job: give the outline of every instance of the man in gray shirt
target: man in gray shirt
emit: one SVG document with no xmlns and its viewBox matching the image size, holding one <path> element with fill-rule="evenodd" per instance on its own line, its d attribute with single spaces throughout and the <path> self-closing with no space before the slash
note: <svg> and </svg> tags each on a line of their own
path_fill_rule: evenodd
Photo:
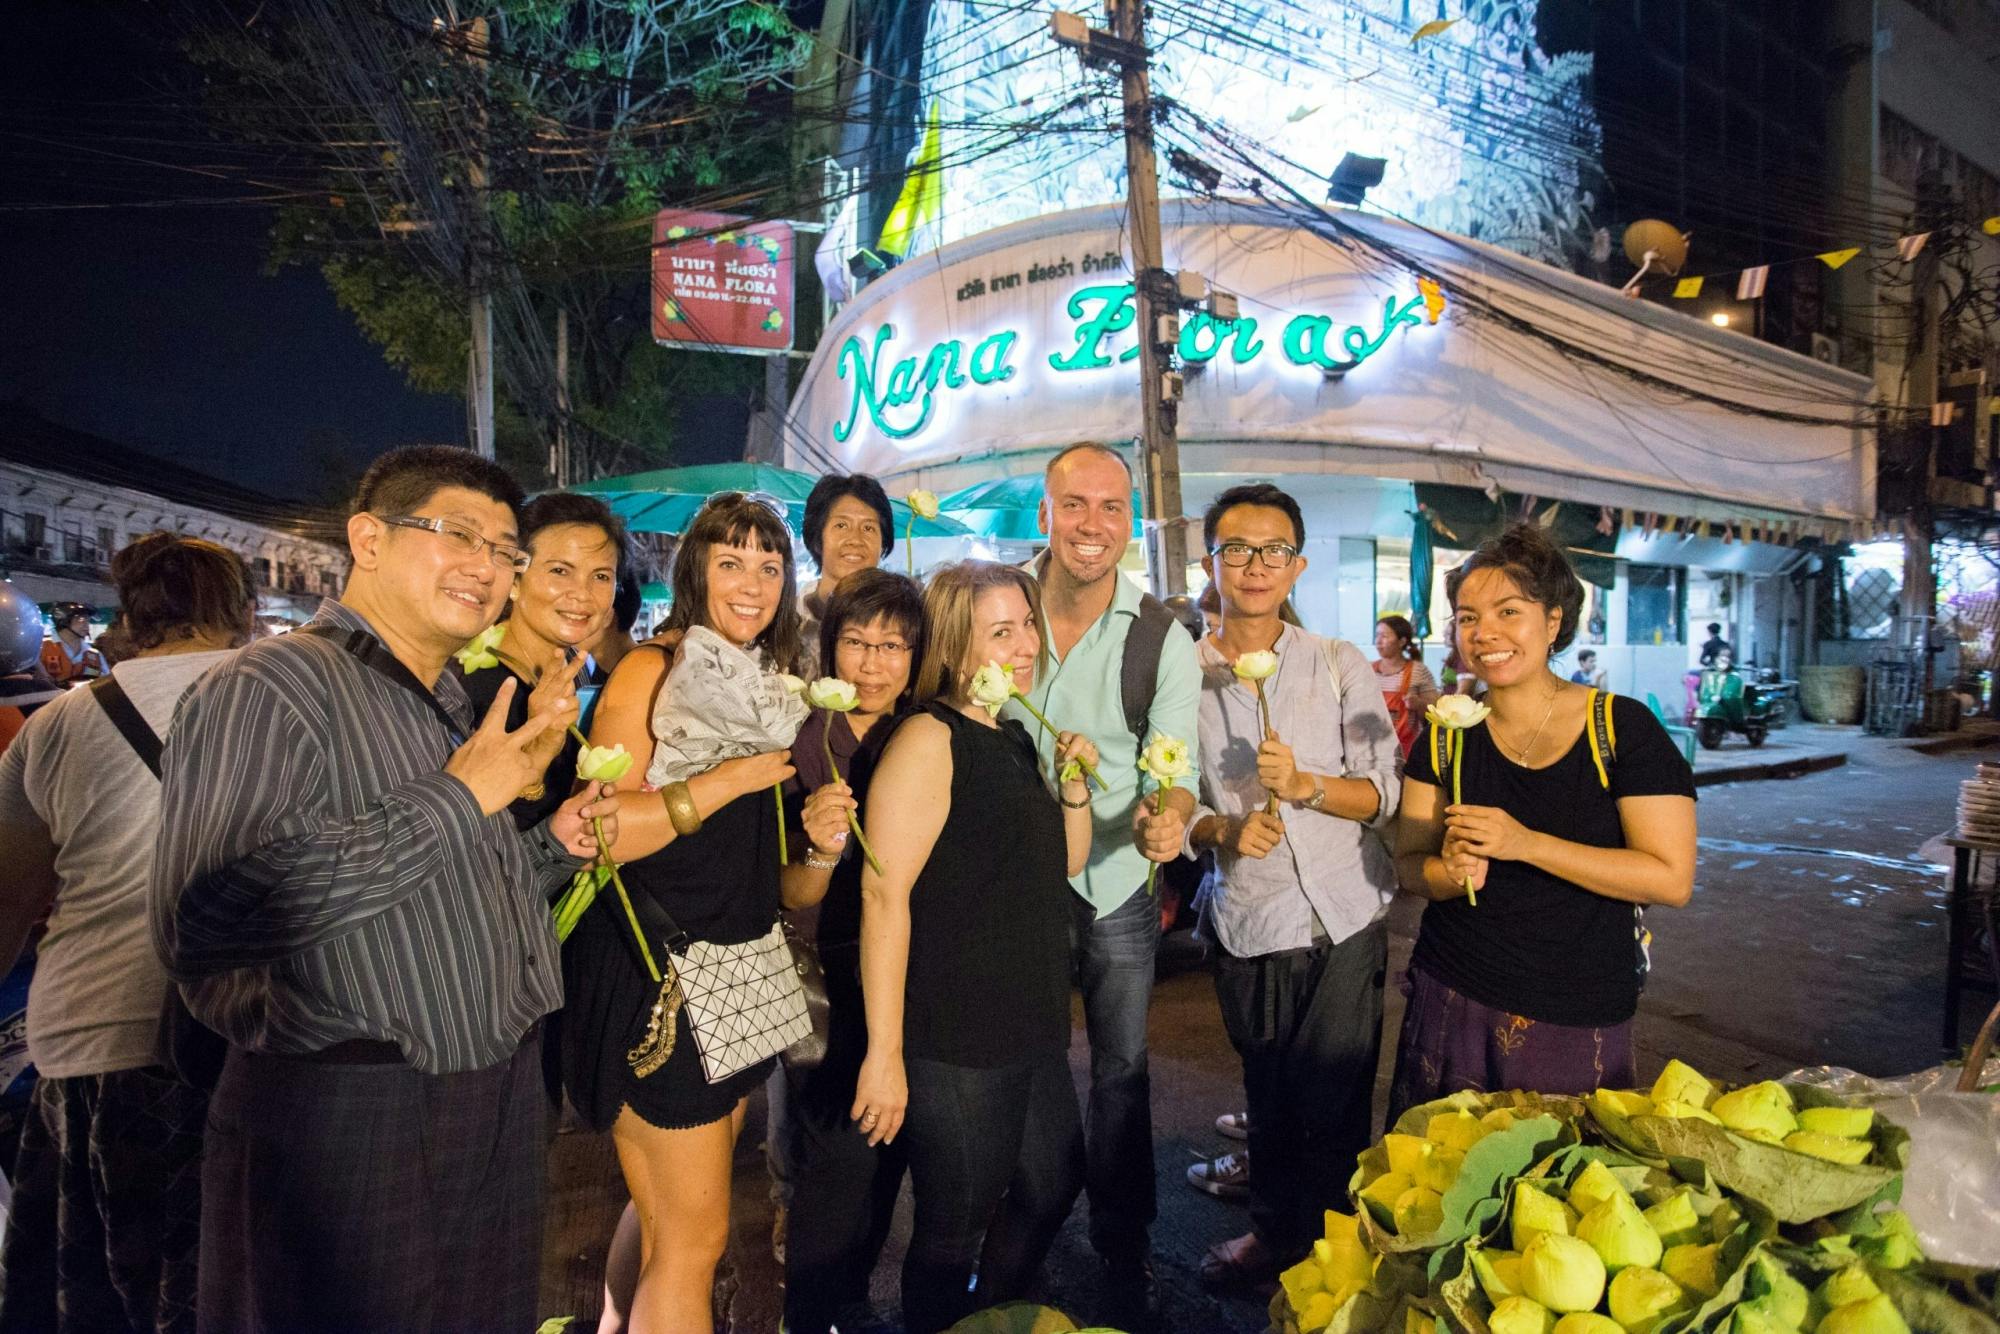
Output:
<svg viewBox="0 0 2000 1334">
<path fill-rule="evenodd" d="M 301 631 L 257 644 L 205 679 L 182 705 L 166 747 L 153 909 L 155 941 L 195 1016 L 230 1043 L 211 1108 L 204 1165 L 198 1312 L 202 1331 L 527 1329 L 534 1323 L 547 1108 L 540 1082 L 539 1023 L 561 1000 L 560 968 L 545 896 L 596 850 L 590 818 L 616 812 L 608 791 L 579 793 L 542 825 L 517 834 L 508 803 L 540 779 L 576 710 L 568 677 L 537 689 L 527 724 L 505 731 L 510 682 L 479 725 L 446 659 L 499 616 L 525 555 L 516 547 L 520 490 L 500 468 L 460 449 L 424 448 L 386 454 L 365 474 L 347 530 L 353 565 L 346 591 Z"/>
<path fill-rule="evenodd" d="M 1387 906 L 1396 889 L 1395 870 L 1379 834 L 1395 817 L 1401 752 L 1371 665 L 1353 644 L 1316 637 L 1280 617 L 1305 566 L 1303 520 L 1294 498 L 1266 483 L 1225 490 L 1204 514 L 1204 567 L 1220 589 L 1221 624 L 1196 647 L 1203 683 L 1199 709 L 1200 799 L 1189 832 L 1189 854 L 1216 849 L 1216 870 L 1203 888 L 1200 931 L 1217 947 L 1216 988 L 1226 1030 L 1243 1061 L 1248 1112 L 1251 1233 L 1212 1247 L 1202 1266 L 1204 1279 L 1223 1286 L 1265 1281 L 1309 1252 L 1328 1204 L 1341 1200 L 1358 1155 L 1372 1140 L 1372 1091 L 1380 1049 Z M 1232 666 L 1251 653 L 1268 654 L 1274 671 L 1262 681 L 1268 727 L 1251 683 L 1236 676 Z"/>
</svg>

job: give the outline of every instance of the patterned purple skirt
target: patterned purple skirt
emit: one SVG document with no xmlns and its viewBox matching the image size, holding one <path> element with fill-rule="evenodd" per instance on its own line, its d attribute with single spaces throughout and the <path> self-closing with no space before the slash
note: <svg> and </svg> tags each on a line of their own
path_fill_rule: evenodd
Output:
<svg viewBox="0 0 2000 1334">
<path fill-rule="evenodd" d="M 1636 1081 L 1631 1021 L 1600 1028 L 1566 1026 L 1537 1021 L 1480 1004 L 1413 966 L 1400 984 L 1406 1000 L 1391 1091 L 1388 1123 L 1391 1128 L 1406 1109 L 1464 1090 L 1488 1092 L 1516 1089 L 1559 1094 L 1583 1094 L 1598 1087 L 1630 1088 Z"/>
</svg>

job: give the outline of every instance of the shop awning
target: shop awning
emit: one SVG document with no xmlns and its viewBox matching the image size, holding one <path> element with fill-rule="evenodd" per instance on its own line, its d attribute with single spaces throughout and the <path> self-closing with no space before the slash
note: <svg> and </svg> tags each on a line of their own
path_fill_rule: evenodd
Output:
<svg viewBox="0 0 2000 1334">
<path fill-rule="evenodd" d="M 1480 243 L 1346 210 L 1328 217 L 1230 201 L 1171 201 L 1164 207 L 1167 267 L 1201 274 L 1239 303 L 1234 321 L 1190 310 L 1177 335 L 1186 388 L 1179 415 L 1184 470 L 1193 474 L 1343 474 L 1396 478 L 1721 522 L 1800 520 L 1801 535 L 1837 536 L 1847 521 L 1873 516 L 1875 463 L 1869 380 Z M 915 258 L 872 283 L 837 316 L 807 368 L 787 420 L 787 461 L 802 468 L 841 467 L 944 493 L 983 479 L 1038 470 L 1051 452 L 1077 440 L 1128 440 L 1138 431 L 1137 367 L 1121 209 L 1105 207 L 1040 218 L 982 234 Z"/>
</svg>

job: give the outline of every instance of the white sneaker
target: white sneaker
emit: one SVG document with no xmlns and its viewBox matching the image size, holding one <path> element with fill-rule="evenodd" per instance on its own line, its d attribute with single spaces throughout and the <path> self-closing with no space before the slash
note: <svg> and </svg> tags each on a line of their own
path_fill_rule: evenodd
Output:
<svg viewBox="0 0 2000 1334">
<path fill-rule="evenodd" d="M 1243 1200 L 1249 1197 L 1249 1155 L 1246 1150 L 1220 1156 L 1215 1159 L 1190 1165 L 1185 1173 L 1188 1183 L 1196 1189 L 1225 1200 Z"/>
<path fill-rule="evenodd" d="M 1214 1124 L 1216 1131 L 1224 1137 L 1240 1141 L 1247 1140 L 1249 1131 L 1249 1114 L 1245 1112 L 1232 1112 L 1217 1117 Z"/>
</svg>

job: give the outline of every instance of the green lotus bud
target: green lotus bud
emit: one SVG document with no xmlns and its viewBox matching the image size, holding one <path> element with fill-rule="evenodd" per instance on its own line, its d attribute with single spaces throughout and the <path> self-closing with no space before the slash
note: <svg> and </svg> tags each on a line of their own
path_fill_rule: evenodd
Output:
<svg viewBox="0 0 2000 1334">
<path fill-rule="evenodd" d="M 1716 1116 L 1711 1112 L 1688 1103 L 1670 1101 L 1655 1105 L 1654 1112 L 1659 1116 L 1677 1119 L 1692 1118 L 1718 1125 L 1722 1124 Z"/>
<path fill-rule="evenodd" d="M 1422 1137 L 1393 1133 L 1384 1136 L 1382 1142 L 1391 1171 L 1402 1173 L 1415 1179 L 1423 1163 L 1435 1150 L 1437 1146 Z"/>
<path fill-rule="evenodd" d="M 1883 1230 L 1876 1236 L 1858 1239 L 1856 1249 L 1879 1266 L 1891 1269 L 1902 1269 L 1923 1259 L 1922 1245 L 1907 1216 L 1901 1210 L 1889 1210 L 1881 1216 Z"/>
<path fill-rule="evenodd" d="M 1750 1270 L 1746 1277 L 1746 1289 L 1756 1301 L 1765 1304 L 1776 1322 L 1789 1328 L 1797 1329 L 1805 1326 L 1809 1308 L 1809 1295 L 1805 1287 L 1778 1260 L 1760 1250 L 1751 1262 Z"/>
<path fill-rule="evenodd" d="M 1742 1221 L 1742 1213 L 1733 1202 L 1724 1198 L 1708 1216 L 1709 1240 L 1719 1242 L 1726 1240 Z"/>
<path fill-rule="evenodd" d="M 1714 1296 L 1722 1286 L 1721 1244 L 1705 1245 L 1681 1245 L 1668 1249 L 1659 1260 L 1659 1269 L 1683 1287 L 1705 1298 Z"/>
<path fill-rule="evenodd" d="M 1694 1207 L 1692 1190 L 1683 1187 L 1664 1200 L 1643 1211 L 1643 1216 L 1652 1227 L 1664 1246 L 1672 1246 L 1695 1243 L 1704 1239 L 1703 1223 Z"/>
<path fill-rule="evenodd" d="M 1554 1312 L 1588 1311 L 1595 1308 L 1605 1291 L 1606 1275 L 1604 1263 L 1593 1248 L 1578 1238 L 1547 1230 L 1534 1237 L 1521 1253 L 1521 1277 L 1524 1293 Z"/>
<path fill-rule="evenodd" d="M 1520 1119 L 1511 1108 L 1493 1108 L 1479 1118 L 1480 1124 L 1488 1134 L 1509 1129 Z"/>
<path fill-rule="evenodd" d="M 1784 1147 L 1825 1160 L 1845 1165 L 1856 1165 L 1866 1161 L 1873 1149 L 1871 1141 L 1866 1139 L 1846 1138 L 1810 1131 L 1800 1130 L 1785 1136 L 1783 1140 Z"/>
<path fill-rule="evenodd" d="M 1324 1290 L 1323 1268 L 1314 1259 L 1308 1258 L 1282 1271 L 1279 1275 L 1279 1282 L 1295 1312 L 1301 1309 L 1306 1300 L 1314 1293 Z"/>
<path fill-rule="evenodd" d="M 1860 1138 L 1868 1135 L 1872 1128 L 1874 1113 L 1872 1109 L 1827 1106 L 1802 1109 L 1797 1116 L 1800 1130 L 1848 1138 Z"/>
<path fill-rule="evenodd" d="M 1469 1256 L 1476 1278 L 1489 1301 L 1496 1305 L 1508 1297 L 1522 1295 L 1519 1254 L 1511 1251 L 1469 1248 Z"/>
<path fill-rule="evenodd" d="M 1825 1281 L 1815 1293 L 1815 1297 L 1823 1307 L 1830 1309 L 1862 1302 L 1879 1295 L 1880 1291 L 1863 1264 L 1855 1263 L 1842 1268 Z"/>
<path fill-rule="evenodd" d="M 1397 1234 L 1403 1237 L 1424 1237 L 1436 1232 L 1442 1224 L 1441 1194 L 1424 1186 L 1414 1186 L 1397 1199 L 1392 1212 Z"/>
<path fill-rule="evenodd" d="M 1634 1265 L 1649 1267 L 1659 1263 L 1663 1250 L 1661 1240 L 1630 1197 L 1621 1192 L 1583 1215 L 1574 1233 L 1596 1250 L 1610 1274 Z"/>
<path fill-rule="evenodd" d="M 1396 1199 L 1416 1184 L 1408 1174 L 1391 1171 L 1383 1174 L 1362 1188 L 1359 1195 L 1362 1200 L 1377 1206 L 1385 1213 L 1392 1213 Z"/>
<path fill-rule="evenodd" d="M 1551 1334 L 1555 1321 L 1551 1311 L 1525 1296 L 1512 1296 L 1497 1304 L 1487 1321 L 1492 1334 Z"/>
<path fill-rule="evenodd" d="M 1571 1234 L 1579 1216 L 1567 1204 L 1526 1181 L 1516 1181 L 1512 1203 L 1510 1239 L 1515 1251 L 1525 1251 L 1527 1244 L 1538 1234 L 1549 1232 L 1565 1235 Z"/>
<path fill-rule="evenodd" d="M 1870 1298 L 1834 1307 L 1818 1324 L 1815 1334 L 1909 1334 L 1909 1328 L 1889 1297 L 1878 1292 Z"/>
<path fill-rule="evenodd" d="M 1593 1108 L 1602 1108 L 1625 1118 L 1653 1114 L 1652 1100 L 1640 1093 L 1601 1088 L 1591 1092 L 1590 1099 Z"/>
<path fill-rule="evenodd" d="M 1795 1327 L 1786 1324 L 1777 1318 L 1767 1299 L 1739 1303 L 1734 1309 L 1728 1334 L 1797 1334 Z"/>
<path fill-rule="evenodd" d="M 1629 1194 L 1610 1169 L 1601 1162 L 1593 1160 L 1573 1179 L 1568 1192 L 1568 1202 L 1582 1217 L 1599 1205 L 1617 1196 L 1625 1196 L 1629 1199 Z"/>
<path fill-rule="evenodd" d="M 1789 1093 L 1775 1081 L 1763 1081 L 1718 1097 L 1709 1109 L 1727 1127 L 1747 1135 L 1757 1131 L 1781 1141 L 1798 1128 Z"/>
<path fill-rule="evenodd" d="M 1415 1177 L 1416 1183 L 1442 1194 L 1450 1189 L 1455 1182 L 1462 1168 L 1465 1154 L 1460 1150 L 1436 1145 L 1432 1153 L 1421 1162 Z"/>
<path fill-rule="evenodd" d="M 1623 1334 L 1622 1327 L 1608 1317 L 1592 1312 L 1575 1312 L 1566 1315 L 1556 1322 L 1553 1334 Z"/>
<path fill-rule="evenodd" d="M 1608 1307 L 1611 1317 L 1629 1334 L 1640 1334 L 1664 1316 L 1685 1309 L 1688 1304 L 1686 1293 L 1672 1279 L 1656 1270 L 1634 1267 L 1621 1271 L 1609 1284 Z"/>
<path fill-rule="evenodd" d="M 1477 1117 L 1466 1111 L 1454 1111 L 1432 1115 L 1428 1120 L 1424 1137 L 1433 1142 L 1461 1152 L 1469 1149 L 1489 1132 Z"/>
<path fill-rule="evenodd" d="M 1669 1101 L 1685 1103 L 1699 1109 L 1707 1109 L 1717 1096 L 1717 1091 L 1711 1082 L 1691 1067 L 1676 1059 L 1671 1059 L 1667 1064 L 1650 1091 L 1651 1100 L 1656 1104 Z"/>
<path fill-rule="evenodd" d="M 1328 1327 L 1339 1307 L 1333 1295 L 1324 1291 L 1319 1291 L 1310 1294 L 1297 1312 L 1298 1323 L 1302 1334 L 1313 1334 Z"/>
</svg>

